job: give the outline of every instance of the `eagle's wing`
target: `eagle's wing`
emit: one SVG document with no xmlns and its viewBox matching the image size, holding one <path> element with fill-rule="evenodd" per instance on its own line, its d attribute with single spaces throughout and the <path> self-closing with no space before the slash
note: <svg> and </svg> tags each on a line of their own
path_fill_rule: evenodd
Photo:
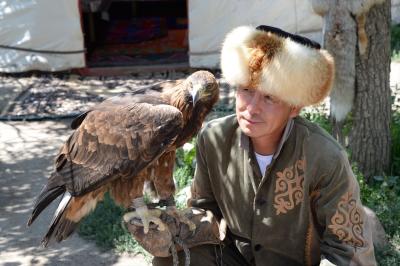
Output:
<svg viewBox="0 0 400 266">
<path fill-rule="evenodd" d="M 94 110 L 88 113 L 77 130 L 73 133 L 60 150 L 55 163 L 56 168 L 49 178 L 47 183 L 42 190 L 35 204 L 34 209 L 28 222 L 29 226 L 36 218 L 52 201 L 65 192 L 74 197 L 85 196 L 88 192 L 92 192 L 102 186 L 119 177 L 133 177 L 170 147 L 182 127 L 182 116 L 179 110 L 171 106 L 163 104 L 136 103 L 125 104 L 118 99 L 102 103 Z"/>
<path fill-rule="evenodd" d="M 67 190 L 74 196 L 78 196 L 93 190 L 117 177 L 133 177 L 164 152 L 175 139 L 182 127 L 182 116 L 179 110 L 171 106 L 163 104 L 133 103 L 135 104 L 121 105 L 109 104 L 88 113 L 80 126 L 74 133 L 64 146 L 56 160 L 56 172 L 64 178 Z"/>
</svg>

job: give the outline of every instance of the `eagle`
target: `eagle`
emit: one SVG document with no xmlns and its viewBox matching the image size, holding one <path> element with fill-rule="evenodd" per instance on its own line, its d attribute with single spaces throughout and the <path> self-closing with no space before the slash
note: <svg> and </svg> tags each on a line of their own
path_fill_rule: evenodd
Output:
<svg viewBox="0 0 400 266">
<path fill-rule="evenodd" d="M 55 159 L 54 168 L 37 199 L 27 224 L 30 226 L 42 211 L 53 201 L 63 195 L 46 234 L 42 240 L 42 245 L 46 247 L 50 242 L 63 240 L 73 233 L 80 221 L 93 210 L 98 202 L 102 200 L 107 191 L 116 203 L 127 208 L 134 207 L 135 211 L 126 214 L 125 219 L 136 217 L 140 218 L 147 234 L 150 222 L 157 224 L 160 231 L 165 229 L 156 209 L 147 208 L 143 200 L 143 189 L 145 182 L 151 182 L 160 200 L 168 203 L 169 210 L 176 215 L 193 230 L 194 225 L 176 210 L 173 198 L 175 190 L 173 171 L 176 149 L 194 137 L 200 129 L 205 118 L 219 98 L 219 87 L 213 74 L 207 71 L 196 71 L 184 80 L 164 82 L 109 98 L 73 120 L 70 127 L 75 130 L 62 146 Z"/>
</svg>

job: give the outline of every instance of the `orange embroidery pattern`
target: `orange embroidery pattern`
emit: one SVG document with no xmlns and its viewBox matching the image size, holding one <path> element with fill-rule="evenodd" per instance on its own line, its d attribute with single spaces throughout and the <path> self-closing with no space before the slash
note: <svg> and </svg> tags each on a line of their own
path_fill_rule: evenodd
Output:
<svg viewBox="0 0 400 266">
<path fill-rule="evenodd" d="M 276 210 L 276 215 L 283 213 L 285 214 L 289 210 L 293 209 L 297 205 L 303 201 L 303 188 L 304 174 L 305 160 L 298 160 L 295 165 L 284 169 L 282 172 L 277 172 L 277 176 L 275 192 L 276 194 L 274 200 L 274 206 Z"/>
<path fill-rule="evenodd" d="M 360 247 L 364 246 L 363 233 L 363 222 L 362 215 L 360 211 L 359 207 L 357 207 L 356 200 L 352 196 L 351 192 L 346 192 L 341 198 L 338 204 L 336 212 L 331 219 L 331 225 L 328 226 L 337 237 L 342 241 L 355 247 Z"/>
</svg>

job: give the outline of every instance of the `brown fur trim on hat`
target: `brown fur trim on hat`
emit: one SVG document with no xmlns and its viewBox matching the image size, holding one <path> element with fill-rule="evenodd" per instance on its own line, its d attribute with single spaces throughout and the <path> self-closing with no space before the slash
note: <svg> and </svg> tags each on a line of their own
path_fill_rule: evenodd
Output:
<svg viewBox="0 0 400 266">
<path fill-rule="evenodd" d="M 321 101 L 329 94 L 334 78 L 334 62 L 332 57 L 327 51 L 313 48 L 294 41 L 289 38 L 284 38 L 273 33 L 255 29 L 254 27 L 246 26 L 241 26 L 228 33 L 223 44 L 221 54 L 221 68 L 223 75 L 229 84 L 236 86 L 252 87 L 258 89 L 264 93 L 272 95 L 289 104 L 295 106 L 305 106 L 315 104 Z"/>
</svg>

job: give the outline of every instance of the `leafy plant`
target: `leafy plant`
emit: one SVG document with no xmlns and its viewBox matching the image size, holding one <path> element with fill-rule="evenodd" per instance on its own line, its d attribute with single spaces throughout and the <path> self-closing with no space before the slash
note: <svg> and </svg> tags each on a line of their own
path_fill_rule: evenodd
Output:
<svg viewBox="0 0 400 266">
<path fill-rule="evenodd" d="M 328 132 L 332 132 L 332 126 L 330 121 L 328 115 L 322 113 L 316 112 L 303 111 L 301 114 L 301 116 L 312 122 L 313 122 L 317 124 L 323 128 Z"/>
<path fill-rule="evenodd" d="M 148 254 L 131 236 L 122 224 L 122 217 L 125 212 L 125 209 L 116 205 L 107 193 L 105 196 L 104 201 L 98 204 L 97 208 L 81 222 L 78 232 L 83 238 L 91 240 L 95 242 L 98 247 L 105 249 L 114 249 L 118 252 L 126 252 L 141 253 L 146 255 Z"/>
<path fill-rule="evenodd" d="M 377 248 L 375 251 L 376 258 L 378 262 L 378 265 L 400 265 L 400 180 L 398 176 L 375 176 L 372 183 L 366 183 L 362 175 L 354 165 L 352 171 L 356 174 L 360 187 L 361 200 L 364 205 L 372 209 L 376 214 L 382 224 L 389 239 L 389 245 L 382 249 Z"/>
<path fill-rule="evenodd" d="M 362 175 L 358 172 L 358 181 L 360 185 L 361 195 L 361 199 L 363 203 L 374 211 L 383 225 L 387 234 L 391 237 L 395 235 L 399 231 L 400 227 L 400 181 L 397 176 L 381 177 L 374 177 L 372 184 L 368 184 L 362 179 Z"/>
<path fill-rule="evenodd" d="M 195 155 L 196 151 L 195 144 L 195 138 L 193 138 L 191 142 L 187 143 L 181 148 L 177 149 L 176 162 L 176 167 L 173 175 L 177 189 L 177 192 L 175 198 L 176 202 L 176 206 L 181 209 L 187 208 L 187 200 L 190 187 L 194 173 L 196 165 Z"/>
<path fill-rule="evenodd" d="M 173 174 L 176 185 L 178 191 L 190 184 L 191 180 L 194 175 L 195 165 L 196 164 L 195 159 L 195 138 L 193 138 L 192 141 L 187 143 L 182 147 L 177 150 L 176 159 L 176 166 Z"/>
<path fill-rule="evenodd" d="M 378 265 L 383 266 L 388 266 L 399 265 L 400 263 L 400 236 L 398 233 L 392 237 L 389 241 L 389 246 L 385 247 L 381 249 L 376 249 L 375 252 L 376 259 L 378 263 Z"/>
<path fill-rule="evenodd" d="M 391 30 L 391 46 L 392 56 L 392 60 L 396 61 L 400 61 L 400 24 L 396 25 L 392 25 Z"/>
<path fill-rule="evenodd" d="M 392 140 L 391 155 L 391 175 L 400 176 L 400 111 L 396 111 L 392 116 L 391 131 Z"/>
</svg>

